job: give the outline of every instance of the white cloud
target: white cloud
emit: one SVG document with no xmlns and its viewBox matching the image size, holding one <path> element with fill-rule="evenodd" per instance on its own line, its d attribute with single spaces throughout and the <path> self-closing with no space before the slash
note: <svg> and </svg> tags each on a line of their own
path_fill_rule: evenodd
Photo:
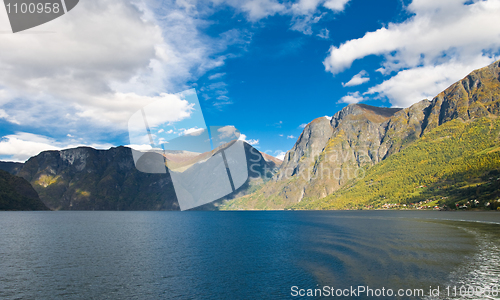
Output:
<svg viewBox="0 0 500 300">
<path fill-rule="evenodd" d="M 135 144 L 131 144 L 127 145 L 124 145 L 127 147 L 133 149 L 137 151 L 148 151 L 153 149 L 151 145 L 147 144 L 143 144 L 139 145 Z"/>
<path fill-rule="evenodd" d="M 351 0 L 310 0 L 288 1 L 279 2 L 275 0 L 251 0 L 247 1 L 233 0 L 212 0 L 216 4 L 225 4 L 234 8 L 238 11 L 244 13 L 249 21 L 254 22 L 261 20 L 274 15 L 283 15 L 292 16 L 291 29 L 310 35 L 313 33 L 312 25 L 319 22 L 326 13 L 321 11 L 321 6 L 334 13 L 338 13 L 344 11 L 346 4 Z M 323 38 L 328 38 L 328 29 L 322 29 L 318 35 Z"/>
<path fill-rule="evenodd" d="M 200 128 L 192 128 L 186 129 L 182 128 L 184 129 L 180 129 L 179 135 L 183 135 L 198 136 L 202 134 L 205 130 L 206 129 Z"/>
<path fill-rule="evenodd" d="M 296 139 L 296 137 L 292 135 L 288 135 L 287 138 L 288 139 Z"/>
<path fill-rule="evenodd" d="M 219 131 L 218 138 L 218 139 L 222 140 L 227 139 L 233 139 L 237 137 L 239 138 L 241 135 L 237 129 L 233 126 L 232 125 L 228 125 L 217 129 L 218 133 Z"/>
<path fill-rule="evenodd" d="M 243 5 L 241 7 L 242 10 L 247 13 L 250 20 L 256 21 L 276 14 L 282 12 L 286 9 L 285 5 L 277 1 L 269 0 L 251 0 L 247 1 L 242 1 Z"/>
<path fill-rule="evenodd" d="M 286 153 L 286 152 L 281 151 L 277 151 L 275 156 L 277 159 L 284 160 Z"/>
<path fill-rule="evenodd" d="M 21 162 L 25 161 L 31 157 L 36 155 L 43 151 L 52 150 L 58 150 L 78 147 L 86 145 L 94 148 L 103 149 L 108 149 L 113 146 L 110 144 L 105 144 L 79 143 L 74 140 L 70 140 L 65 142 L 59 142 L 54 139 L 45 136 L 22 132 L 17 132 L 17 133 L 5 136 L 0 140 L 0 156 L 5 157 L 1 160 L 19 161 Z"/>
<path fill-rule="evenodd" d="M 297 31 L 307 35 L 311 35 L 313 34 L 312 25 L 317 23 L 320 21 L 324 14 L 317 15 L 309 14 L 308 15 L 302 16 L 297 16 L 293 18 L 292 23 L 291 29 Z"/>
<path fill-rule="evenodd" d="M 304 124 L 299 125 L 299 128 L 303 128 L 302 129 L 306 127 L 307 125 L 307 123 L 302 123 Z"/>
<path fill-rule="evenodd" d="M 324 39 L 328 39 L 329 37 L 329 30 L 327 28 L 323 28 L 325 29 L 320 30 L 320 33 L 316 35 L 319 37 Z"/>
<path fill-rule="evenodd" d="M 320 21 L 327 13 L 320 10 L 321 5 L 334 13 L 338 13 L 344 10 L 346 5 L 351 0 L 299 0 L 291 5 L 289 12 L 293 15 L 291 29 L 301 32 L 307 35 L 311 35 L 313 32 L 312 26 Z M 324 27 L 317 36 L 327 39 L 329 36 L 329 30 Z"/>
<path fill-rule="evenodd" d="M 107 98 L 96 98 L 95 102 L 102 102 L 101 106 L 97 105 L 90 107 L 82 108 L 82 111 L 76 113 L 76 116 L 82 117 L 103 124 L 108 124 L 112 127 L 112 124 L 120 123 L 124 120 L 128 120 L 132 114 L 144 108 L 148 117 L 149 126 L 153 128 L 160 124 L 177 122 L 189 117 L 193 109 L 193 105 L 186 100 L 182 100 L 179 95 L 162 93 L 158 96 L 149 97 L 147 96 L 140 96 L 134 93 L 117 93 Z M 147 104 L 154 104 L 149 108 Z"/>
<path fill-rule="evenodd" d="M 208 79 L 210 80 L 217 79 L 226 75 L 226 73 L 216 73 L 214 74 L 209 76 Z"/>
<path fill-rule="evenodd" d="M 358 103 L 364 100 L 363 96 L 361 96 L 359 92 L 355 92 L 353 93 L 349 93 L 345 96 L 344 96 L 337 102 L 340 103 L 344 103 L 351 104 Z"/>
<path fill-rule="evenodd" d="M 348 87 L 360 85 L 364 83 L 369 81 L 370 79 L 367 75 L 368 75 L 366 71 L 364 69 L 357 74 L 352 77 L 347 83 L 342 83 L 343 88 L 344 87 Z M 364 76 L 366 76 L 368 77 L 364 77 Z"/>
<path fill-rule="evenodd" d="M 329 120 L 332 120 L 332 116 L 329 116 L 326 115 L 323 117 Z"/>
<path fill-rule="evenodd" d="M 244 141 L 253 146 L 254 145 L 258 145 L 259 143 L 259 139 L 248 139 L 247 141 L 247 136 L 244 134 L 240 134 L 240 137 L 237 139 L 240 140 Z"/>
<path fill-rule="evenodd" d="M 333 11 L 342 11 L 344 10 L 346 5 L 350 0 L 328 0 L 322 5 L 329 9 Z"/>
<path fill-rule="evenodd" d="M 318 8 L 319 6 L 323 6 L 326 8 L 335 12 L 339 12 L 344 10 L 346 5 L 350 0 L 301 0 L 291 5 L 291 9 L 294 15 L 305 15 L 314 13 Z"/>
<path fill-rule="evenodd" d="M 205 23 L 199 16 L 199 12 L 190 10 L 180 2 L 161 2 L 145 0 L 133 1 L 90 0 L 82 2 L 69 14 L 23 33 L 1 35 L 0 54 L 0 107 L 4 112 L 1 116 L 10 122 L 42 127 L 52 132 L 60 132 L 72 129 L 89 138 L 95 138 L 98 131 L 101 136 L 121 133 L 126 130 L 127 119 L 138 109 L 159 98 L 166 92 L 171 94 L 188 88 L 185 83 L 197 78 L 209 70 L 222 65 L 226 57 L 220 54 L 229 44 L 238 43 L 239 32 L 234 30 L 217 38 L 210 38 L 199 30 Z M 0 9 L 0 32 L 8 32 L 10 28 L 5 10 Z"/>
<path fill-rule="evenodd" d="M 415 15 L 402 23 L 392 23 L 373 32 L 368 32 L 361 38 L 347 41 L 339 46 L 332 46 L 327 57 L 324 62 L 325 69 L 334 75 L 351 66 L 354 61 L 370 55 L 382 55 L 385 60 L 379 72 L 388 75 L 392 72 L 406 72 L 406 75 L 401 75 L 400 79 L 405 76 L 409 76 L 407 71 L 414 68 L 436 68 L 440 66 L 454 68 L 458 65 L 477 67 L 486 65 L 476 65 L 477 62 L 491 62 L 495 59 L 488 54 L 497 52 L 500 46 L 500 28 L 498 24 L 498 17 L 500 13 L 500 1 L 496 0 L 477 1 L 465 4 L 461 1 L 447 0 L 443 1 L 425 0 L 414 0 L 407 8 L 408 12 Z M 422 99 L 405 97 L 391 100 L 398 105 L 407 106 Z M 464 74 L 462 72 L 450 77 L 448 83 L 461 79 Z M 428 90 L 433 83 L 430 79 L 424 90 Z M 384 96 L 386 91 L 381 85 L 379 92 Z M 442 71 L 451 75 L 452 71 Z"/>
<path fill-rule="evenodd" d="M 417 101 L 424 99 L 431 99 L 459 79 L 464 77 L 473 70 L 484 66 L 491 62 L 489 58 L 478 56 L 476 60 L 468 64 L 452 61 L 435 66 L 429 66 L 419 67 L 401 71 L 398 74 L 378 85 L 370 88 L 365 94 L 381 94 L 388 97 L 394 107 L 406 107 Z"/>
<path fill-rule="evenodd" d="M 13 118 L 6 113 L 5 110 L 1 109 L 0 110 L 0 119 L 4 119 L 9 122 L 12 123 L 19 125 L 21 124 L 14 118 Z"/>
</svg>

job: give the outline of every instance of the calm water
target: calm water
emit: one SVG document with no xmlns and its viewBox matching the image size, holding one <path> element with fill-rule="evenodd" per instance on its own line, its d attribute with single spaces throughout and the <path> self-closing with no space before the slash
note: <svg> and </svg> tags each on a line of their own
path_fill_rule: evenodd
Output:
<svg viewBox="0 0 500 300">
<path fill-rule="evenodd" d="M 447 299 L 442 289 L 447 286 L 500 287 L 500 214 L 490 213 L 366 211 L 341 212 L 0 212 L 0 299 L 271 299 L 298 298 L 291 295 L 292 286 L 302 289 L 328 287 L 345 288 L 361 285 L 376 289 L 408 289 L 421 288 L 428 292 L 429 286 L 441 288 L 440 297 L 416 297 Z M 490 299 L 495 297 L 473 296 L 469 299 Z"/>
</svg>

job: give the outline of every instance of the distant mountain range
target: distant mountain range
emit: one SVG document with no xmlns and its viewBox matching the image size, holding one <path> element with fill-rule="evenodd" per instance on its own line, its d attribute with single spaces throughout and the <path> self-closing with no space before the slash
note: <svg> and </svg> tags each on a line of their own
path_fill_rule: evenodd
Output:
<svg viewBox="0 0 500 300">
<path fill-rule="evenodd" d="M 23 178 L 32 185 L 45 205 L 53 210 L 180 210 L 169 173 L 163 174 L 153 174 L 143 173 L 137 170 L 134 164 L 131 148 L 119 147 L 106 150 L 98 150 L 87 147 L 80 147 L 58 151 L 45 151 L 31 158 L 25 163 L 0 162 L 0 168 L 13 174 Z M 247 157 L 253 161 L 249 168 L 249 178 L 244 185 L 223 199 L 230 199 L 256 190 L 254 186 L 263 183 L 261 175 L 266 170 L 274 170 L 281 161 L 265 157 L 258 150 L 245 143 L 245 150 Z M 167 160 L 171 163 L 183 163 L 192 164 L 203 158 L 213 155 L 213 151 L 201 154 L 178 151 L 174 153 L 167 153 Z M 197 209 L 216 209 L 222 199 L 217 202 L 211 203 Z M 271 171 L 267 178 L 274 176 Z"/>
<path fill-rule="evenodd" d="M 349 105 L 334 115 L 331 120 L 325 117 L 316 119 L 306 126 L 293 148 L 287 152 L 283 163 L 274 178 L 255 193 L 226 203 L 222 209 L 353 209 L 382 207 L 388 203 L 405 204 L 422 201 L 438 205 L 496 206 L 500 197 L 500 119 L 500 60 L 488 66 L 473 72 L 438 95 L 431 101 L 423 100 L 406 109 L 374 107 L 362 104 Z"/>
</svg>

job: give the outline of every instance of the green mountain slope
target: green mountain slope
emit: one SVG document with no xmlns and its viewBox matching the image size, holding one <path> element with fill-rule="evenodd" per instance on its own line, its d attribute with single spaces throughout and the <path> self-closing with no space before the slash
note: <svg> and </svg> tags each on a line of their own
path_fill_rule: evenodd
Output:
<svg viewBox="0 0 500 300">
<path fill-rule="evenodd" d="M 439 126 L 402 151 L 391 156 L 382 162 L 367 170 L 365 177 L 352 181 L 340 190 L 333 194 L 321 199 L 305 199 L 291 208 L 300 209 L 332 209 L 361 208 L 371 205 L 376 208 L 380 208 L 387 203 L 402 203 L 407 204 L 427 200 L 436 201 L 436 204 L 454 207 L 457 202 L 464 203 L 469 200 L 479 200 L 477 206 L 484 206 L 487 202 L 498 199 L 500 195 L 500 186 L 498 178 L 500 174 L 500 120 L 495 118 L 485 118 L 466 122 L 456 119 Z"/>
<path fill-rule="evenodd" d="M 0 170 L 0 210 L 26 210 L 30 211 L 35 210 L 48 210 L 48 208 L 43 204 L 38 195 L 29 182 L 22 178 L 12 175 L 5 171 Z"/>
</svg>

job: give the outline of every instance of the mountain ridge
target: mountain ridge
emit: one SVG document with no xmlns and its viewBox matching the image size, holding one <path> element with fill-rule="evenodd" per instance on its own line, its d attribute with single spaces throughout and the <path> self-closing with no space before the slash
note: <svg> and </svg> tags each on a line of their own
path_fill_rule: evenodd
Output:
<svg viewBox="0 0 500 300">
<path fill-rule="evenodd" d="M 131 148 L 121 146 L 105 150 L 99 150 L 88 147 L 83 147 L 61 150 L 44 151 L 28 160 L 24 164 L 7 162 L 0 162 L 0 169 L 6 169 L 27 180 L 38 193 L 43 203 L 53 210 L 179 210 L 179 206 L 169 172 L 165 174 L 153 174 L 143 173 L 137 170 L 134 164 Z M 251 171 L 249 166 L 249 178 L 245 184 L 237 190 L 223 199 L 228 199 L 246 194 L 249 189 L 253 191 L 262 181 L 261 176 L 265 169 L 274 170 L 280 161 L 266 158 L 256 149 L 245 143 L 245 151 L 252 160 L 253 166 Z M 222 199 L 199 208 L 203 210 L 216 210 Z M 194 154 L 190 153 L 187 157 L 203 156 L 203 154 Z"/>
</svg>

